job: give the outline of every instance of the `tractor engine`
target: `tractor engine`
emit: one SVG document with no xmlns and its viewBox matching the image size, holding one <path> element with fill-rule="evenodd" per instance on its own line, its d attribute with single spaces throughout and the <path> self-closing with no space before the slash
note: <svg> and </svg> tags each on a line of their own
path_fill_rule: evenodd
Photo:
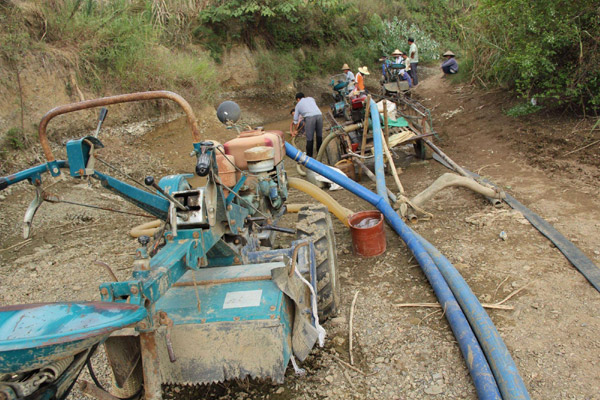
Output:
<svg viewBox="0 0 600 400">
<path fill-rule="evenodd" d="M 223 144 L 225 154 L 217 155 L 217 161 L 219 168 L 219 177 L 224 185 L 230 184 L 240 188 L 237 203 L 241 206 L 249 209 L 250 216 L 254 217 L 260 212 L 269 215 L 277 214 L 287 198 L 287 184 L 283 161 L 285 154 L 283 131 L 265 131 L 261 129 L 241 132 L 238 137 Z"/>
</svg>

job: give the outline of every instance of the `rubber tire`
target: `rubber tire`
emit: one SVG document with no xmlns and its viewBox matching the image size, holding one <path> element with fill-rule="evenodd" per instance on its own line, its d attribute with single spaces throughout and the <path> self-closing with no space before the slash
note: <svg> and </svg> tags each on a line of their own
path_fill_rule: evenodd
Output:
<svg viewBox="0 0 600 400">
<path fill-rule="evenodd" d="M 311 238 L 314 244 L 316 254 L 318 313 L 320 321 L 324 321 L 331 317 L 337 315 L 340 299 L 340 289 L 338 269 L 337 264 L 336 242 L 331 218 L 328 209 L 322 205 L 312 205 L 301 208 L 298 214 L 297 237 L 299 239 Z M 310 281 L 308 275 L 306 278 Z"/>
<path fill-rule="evenodd" d="M 120 399 L 124 399 L 129 398 L 139 392 L 142 386 L 143 382 L 143 376 L 142 363 L 139 361 L 131 375 L 124 383 L 122 388 L 119 388 L 116 384 L 114 376 L 112 378 L 111 388 L 110 388 L 109 392 L 111 395 Z"/>
</svg>

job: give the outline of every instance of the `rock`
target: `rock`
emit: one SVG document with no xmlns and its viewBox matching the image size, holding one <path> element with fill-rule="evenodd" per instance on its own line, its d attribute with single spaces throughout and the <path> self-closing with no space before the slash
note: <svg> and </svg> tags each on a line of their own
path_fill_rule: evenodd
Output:
<svg viewBox="0 0 600 400">
<path fill-rule="evenodd" d="M 385 358 L 383 357 L 378 357 L 375 359 L 375 363 L 377 364 L 381 364 L 385 362 Z"/>
<path fill-rule="evenodd" d="M 325 379 L 328 383 L 333 383 L 334 381 L 334 377 L 332 375 L 328 375 Z"/>
<path fill-rule="evenodd" d="M 285 389 L 284 387 L 279 387 L 275 392 L 275 394 L 280 394 L 284 393 Z"/>
<path fill-rule="evenodd" d="M 345 340 L 345 338 L 338 336 L 337 336 L 332 339 L 334 340 L 332 340 L 335 346 L 342 346 L 344 344 Z"/>
<path fill-rule="evenodd" d="M 432 395 L 436 395 L 441 394 L 445 391 L 444 390 L 445 385 L 441 384 L 434 384 L 425 389 L 424 388 L 425 393 Z"/>
<path fill-rule="evenodd" d="M 457 269 L 462 270 L 469 268 L 470 266 L 469 264 L 458 262 L 460 263 L 455 263 L 454 265 Z"/>
<path fill-rule="evenodd" d="M 341 325 L 346 324 L 346 318 L 343 316 L 337 316 L 339 317 L 332 318 L 330 321 L 331 324 L 336 325 Z"/>
</svg>

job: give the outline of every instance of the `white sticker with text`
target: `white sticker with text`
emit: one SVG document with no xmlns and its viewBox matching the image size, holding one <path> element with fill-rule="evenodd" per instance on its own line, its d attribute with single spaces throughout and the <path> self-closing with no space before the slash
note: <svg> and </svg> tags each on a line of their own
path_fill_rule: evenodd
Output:
<svg viewBox="0 0 600 400">
<path fill-rule="evenodd" d="M 259 306 L 261 300 L 262 294 L 262 290 L 253 290 L 249 291 L 244 291 L 228 292 L 226 295 L 225 300 L 223 305 L 223 309 L 241 308 L 248 307 L 252 307 Z"/>
</svg>

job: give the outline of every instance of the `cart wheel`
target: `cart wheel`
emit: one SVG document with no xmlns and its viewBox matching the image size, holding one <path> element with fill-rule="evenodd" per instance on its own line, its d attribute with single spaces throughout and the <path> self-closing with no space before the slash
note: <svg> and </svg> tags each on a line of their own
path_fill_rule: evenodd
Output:
<svg viewBox="0 0 600 400">
<path fill-rule="evenodd" d="M 341 160 L 341 155 L 339 139 L 335 138 L 329 142 L 326 149 L 327 156 L 328 160 L 328 164 L 332 166 L 336 164 L 337 162 Z"/>
<path fill-rule="evenodd" d="M 336 244 L 332 221 L 328 209 L 324 206 L 306 206 L 301 209 L 298 214 L 297 235 L 298 239 L 309 238 L 313 241 L 316 253 L 316 257 L 318 310 L 319 319 L 323 321 L 336 315 L 339 303 L 340 292 L 339 277 L 337 267 L 337 261 Z"/>
<path fill-rule="evenodd" d="M 422 159 L 420 160 L 425 160 L 433 158 L 431 150 L 427 144 L 421 139 L 416 141 L 413 145 L 417 158 Z"/>
</svg>

